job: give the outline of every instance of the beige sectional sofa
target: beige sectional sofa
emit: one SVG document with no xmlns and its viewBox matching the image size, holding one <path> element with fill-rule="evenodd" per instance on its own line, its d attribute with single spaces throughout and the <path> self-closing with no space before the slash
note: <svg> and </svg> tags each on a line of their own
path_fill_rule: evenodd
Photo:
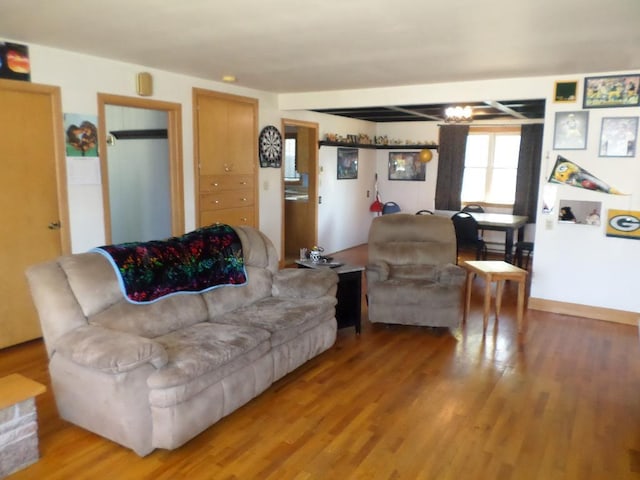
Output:
<svg viewBox="0 0 640 480">
<path fill-rule="evenodd" d="M 38 313 L 49 358 L 49 369 L 56 403 L 61 417 L 133 450 L 142 457 L 157 448 L 175 449 L 264 391 L 275 381 L 333 345 L 336 338 L 335 314 L 337 275 L 329 269 L 278 269 L 277 254 L 270 240 L 257 230 L 249 227 L 236 227 L 242 246 L 248 281 L 244 286 L 224 286 L 204 293 L 173 295 L 149 304 L 134 304 L 125 300 L 113 268 L 105 257 L 97 253 L 73 254 L 29 268 L 27 276 Z"/>
</svg>

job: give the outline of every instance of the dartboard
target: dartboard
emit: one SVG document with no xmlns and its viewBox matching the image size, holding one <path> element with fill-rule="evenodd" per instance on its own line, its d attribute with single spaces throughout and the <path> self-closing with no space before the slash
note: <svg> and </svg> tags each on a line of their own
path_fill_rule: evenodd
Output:
<svg viewBox="0 0 640 480">
<path fill-rule="evenodd" d="M 279 168 L 281 165 L 283 147 L 281 134 L 275 126 L 267 126 L 262 129 L 259 138 L 259 149 L 260 163 L 261 167 L 274 167 Z"/>
</svg>

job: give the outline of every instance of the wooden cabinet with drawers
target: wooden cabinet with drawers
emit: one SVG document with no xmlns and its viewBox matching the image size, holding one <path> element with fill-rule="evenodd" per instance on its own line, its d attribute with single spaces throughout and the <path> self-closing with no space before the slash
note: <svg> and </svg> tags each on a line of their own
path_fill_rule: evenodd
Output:
<svg viewBox="0 0 640 480">
<path fill-rule="evenodd" d="M 195 123 L 195 150 L 198 192 L 197 207 L 198 226 L 204 226 L 216 223 L 224 223 L 232 225 L 246 225 L 258 227 L 258 206 L 257 173 L 258 156 L 257 147 L 257 115 L 258 103 L 256 99 L 198 89 L 194 89 Z"/>
</svg>

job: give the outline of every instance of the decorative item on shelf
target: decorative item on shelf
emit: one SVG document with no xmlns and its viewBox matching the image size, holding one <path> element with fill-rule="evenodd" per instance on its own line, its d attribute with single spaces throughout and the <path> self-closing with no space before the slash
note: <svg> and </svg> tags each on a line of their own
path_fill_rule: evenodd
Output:
<svg viewBox="0 0 640 480">
<path fill-rule="evenodd" d="M 433 156 L 431 150 L 429 149 L 422 149 L 419 153 L 419 158 L 420 162 L 425 163 L 427 163 L 432 160 Z"/>
<path fill-rule="evenodd" d="M 371 144 L 371 140 L 369 136 L 366 134 L 359 134 L 358 137 L 358 143 L 363 145 L 367 145 Z"/>
<path fill-rule="evenodd" d="M 313 247 L 309 253 L 309 257 L 312 262 L 314 263 L 318 263 L 321 261 L 322 257 L 322 252 L 324 252 L 324 247 L 314 246 Z"/>
<path fill-rule="evenodd" d="M 471 106 L 463 106 L 465 107 L 458 106 L 453 107 L 448 107 L 445 111 L 445 122 L 452 123 L 469 122 L 472 120 L 472 116 L 473 112 Z"/>
<path fill-rule="evenodd" d="M 283 146 L 282 137 L 279 131 L 275 126 L 270 125 L 263 128 L 259 136 L 259 159 L 261 167 L 269 167 L 280 168 L 282 160 L 282 156 Z"/>
</svg>

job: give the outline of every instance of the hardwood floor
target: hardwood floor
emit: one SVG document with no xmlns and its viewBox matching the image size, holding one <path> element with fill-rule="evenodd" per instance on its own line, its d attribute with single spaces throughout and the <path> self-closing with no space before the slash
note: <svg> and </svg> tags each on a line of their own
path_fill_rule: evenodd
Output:
<svg viewBox="0 0 640 480">
<path fill-rule="evenodd" d="M 415 327 L 371 325 L 367 320 L 366 305 L 363 301 L 363 333 L 357 337 L 352 329 L 340 330 L 335 346 L 276 383 L 266 392 L 175 451 L 158 450 L 144 458 L 58 418 L 48 377 L 44 347 L 40 340 L 0 351 L 0 376 L 17 372 L 48 385 L 49 391 L 37 398 L 42 459 L 37 463 L 12 475 L 10 479 L 326 479 L 490 479 L 511 480 L 542 479 L 616 480 L 640 478 L 640 348 L 636 327 L 529 310 L 526 316 L 527 332 L 518 338 L 515 322 L 515 285 L 507 285 L 500 321 L 490 321 L 486 335 L 482 335 L 481 293 L 473 294 L 470 318 L 466 326 L 452 332 Z M 366 246 L 334 254 L 335 258 L 357 264 L 366 262 Z M 473 285 L 480 291 L 483 285 L 478 278 Z"/>
</svg>

